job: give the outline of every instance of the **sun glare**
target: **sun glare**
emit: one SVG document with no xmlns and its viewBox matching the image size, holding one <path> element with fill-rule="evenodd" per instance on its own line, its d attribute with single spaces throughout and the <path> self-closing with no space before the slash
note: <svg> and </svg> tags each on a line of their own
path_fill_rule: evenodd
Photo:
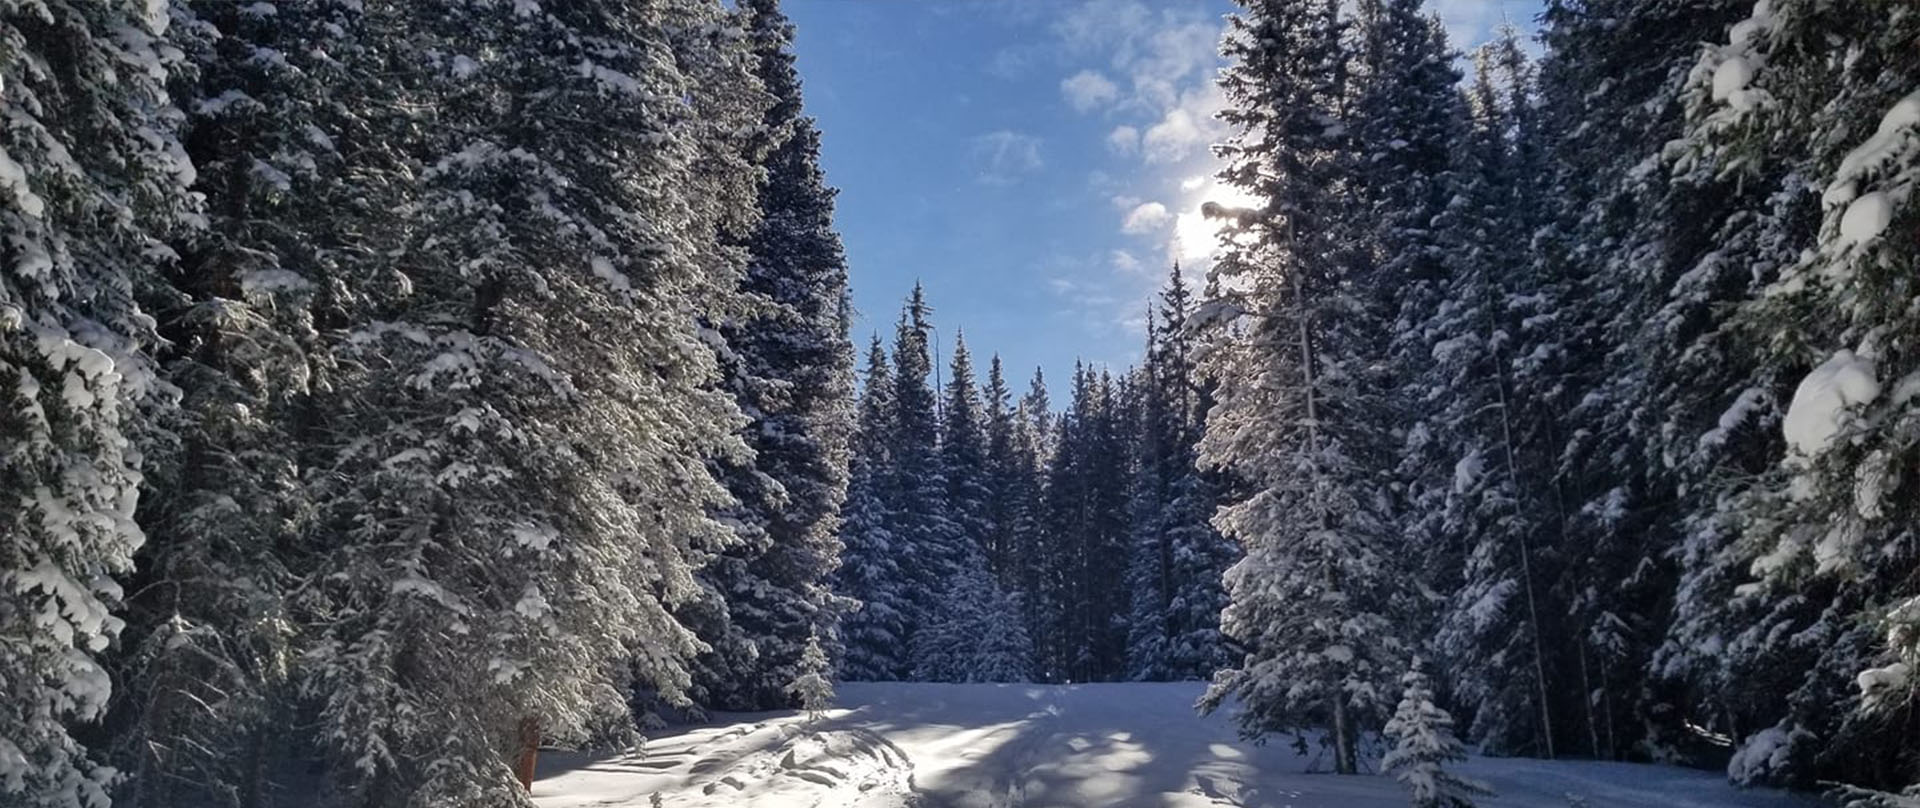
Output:
<svg viewBox="0 0 1920 808">
<path fill-rule="evenodd" d="M 1202 263 L 1213 257 L 1218 251 L 1220 222 L 1208 219 L 1200 212 L 1205 204 L 1212 203 L 1225 207 L 1247 207 L 1257 203 L 1257 198 L 1241 189 L 1224 184 L 1212 177 L 1196 177 L 1182 183 L 1183 190 L 1187 191 L 1187 197 L 1176 219 L 1172 255 L 1183 263 Z"/>
</svg>

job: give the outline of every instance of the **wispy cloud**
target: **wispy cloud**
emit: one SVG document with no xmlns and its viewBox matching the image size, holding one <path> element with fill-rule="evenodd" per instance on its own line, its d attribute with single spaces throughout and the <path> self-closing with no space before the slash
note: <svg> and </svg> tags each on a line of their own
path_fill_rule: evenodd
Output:
<svg viewBox="0 0 1920 808">
<path fill-rule="evenodd" d="M 1017 182 L 1021 177 L 1039 170 L 1044 164 L 1040 154 L 1040 138 L 1009 130 L 999 130 L 977 136 L 973 139 L 972 156 L 977 169 L 976 178 L 983 183 L 993 185 L 1008 185 Z"/>
<path fill-rule="evenodd" d="M 1136 206 L 1124 217 L 1122 231 L 1129 234 L 1147 234 L 1162 230 L 1172 217 L 1166 206 L 1158 202 L 1147 202 Z"/>
<path fill-rule="evenodd" d="M 1112 102 L 1119 97 L 1119 87 L 1099 72 L 1092 70 L 1083 70 L 1060 82 L 1061 91 L 1068 102 L 1076 111 L 1086 112 Z"/>
<path fill-rule="evenodd" d="M 1076 113 L 1109 121 L 1099 137 L 1108 156 L 1125 166 L 1113 172 L 1111 186 L 1096 185 L 1115 205 L 1117 234 L 1126 246 L 1108 250 L 1105 261 L 1084 261 L 1071 296 L 1087 315 L 1122 333 L 1138 332 L 1145 305 L 1162 280 L 1165 260 L 1205 258 L 1209 245 L 1188 244 L 1201 235 L 1185 216 L 1205 189 L 1178 187 L 1183 178 L 1208 176 L 1216 169 L 1210 146 L 1226 137 L 1226 126 L 1216 118 L 1224 100 L 1214 81 L 1222 61 L 1217 51 L 1225 22 L 1197 5 L 1152 3 L 1148 0 L 1075 0 L 1057 5 L 1051 28 L 1058 46 L 1057 66 L 1064 105 Z"/>
</svg>

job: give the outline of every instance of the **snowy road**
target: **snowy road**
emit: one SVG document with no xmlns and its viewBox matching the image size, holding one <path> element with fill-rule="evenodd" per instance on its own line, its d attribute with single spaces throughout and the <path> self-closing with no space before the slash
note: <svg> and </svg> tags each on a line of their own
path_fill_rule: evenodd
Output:
<svg viewBox="0 0 1920 808">
<path fill-rule="evenodd" d="M 1296 755 L 1286 742 L 1260 747 L 1239 740 L 1226 716 L 1199 718 L 1190 710 L 1203 685 L 1181 684 L 1004 685 L 850 684 L 841 687 L 839 709 L 810 728 L 790 713 L 727 715 L 714 725 L 657 734 L 640 756 L 597 759 L 567 754 L 546 754 L 534 795 L 540 808 L 638 808 L 657 803 L 672 808 L 703 806 L 917 808 L 1107 807 L 1394 808 L 1407 804 L 1400 786 L 1385 777 L 1309 774 L 1317 761 Z M 1785 808 L 1813 803 L 1772 792 L 1735 790 L 1714 773 L 1630 764 L 1482 759 L 1462 769 L 1494 785 L 1500 795 L 1480 802 L 1485 808 L 1570 805 L 1569 794 L 1596 808 Z"/>
</svg>

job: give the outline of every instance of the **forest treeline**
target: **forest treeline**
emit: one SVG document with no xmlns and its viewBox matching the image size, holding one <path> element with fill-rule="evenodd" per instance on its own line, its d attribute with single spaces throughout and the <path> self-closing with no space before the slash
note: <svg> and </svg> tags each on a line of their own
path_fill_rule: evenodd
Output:
<svg viewBox="0 0 1920 808">
<path fill-rule="evenodd" d="M 810 638 L 832 634 L 834 599 L 820 582 L 835 562 L 852 384 L 846 270 L 790 50 L 791 28 L 772 0 L 286 2 L 50 0 L 0 8 L 0 242 L 0 590 L 0 803 L 10 806 L 527 805 L 513 757 L 529 744 L 632 741 L 635 708 L 766 699 L 802 679 Z"/>
<path fill-rule="evenodd" d="M 1919 803 L 1920 654 L 1919 337 L 1920 11 L 1898 0 L 1547 0 L 1535 60 L 1513 33 L 1462 58 L 1419 0 L 1245 0 L 1225 35 L 1223 179 L 1259 204 L 1207 207 L 1223 241 L 1203 284 L 1173 270 L 1153 305 L 1139 367 L 1075 370 L 1059 408 L 1038 373 L 1018 399 L 996 359 L 980 374 L 959 338 L 937 383 L 932 306 L 915 290 L 888 342 L 875 335 L 857 385 L 845 266 L 791 54 L 792 29 L 772 0 L 447 0 L 266 3 L 45 0 L 0 9 L 0 673 L 0 802 L 37 806 L 526 805 L 512 757 L 530 743 L 621 744 L 665 708 L 778 708 L 831 663 L 844 678 L 954 681 L 1213 679 L 1204 707 L 1230 705 L 1251 734 L 1327 729 L 1336 770 L 1361 769 L 1361 741 L 1386 726 L 1416 657 L 1468 736 L 1490 753 L 1724 763 L 1739 784 L 1849 783 L 1866 807 Z"/>
<path fill-rule="evenodd" d="M 1888 2 L 1552 0 L 1541 15 L 1538 60 L 1514 32 L 1463 56 L 1418 0 L 1249 0 L 1226 34 L 1224 180 L 1258 204 L 1207 206 L 1223 245 L 1197 301 L 1176 275 L 1155 304 L 1144 364 L 1126 371 L 1076 369 L 1069 407 L 1051 414 L 1042 384 L 1014 403 L 996 361 L 978 389 L 958 341 L 944 396 L 928 386 L 929 309 L 916 291 L 890 348 L 871 347 L 855 436 L 839 590 L 868 606 L 844 618 L 844 673 L 855 678 L 1067 681 L 1214 677 L 1204 708 L 1232 703 L 1249 733 L 1328 730 L 1334 769 L 1360 770 L 1362 741 L 1385 726 L 1402 691 L 1396 684 L 1421 656 L 1468 735 L 1490 753 L 1721 764 L 1739 785 L 1908 787 L 1920 774 L 1914 666 L 1920 657 L 1920 541 L 1915 538 L 1919 371 L 1914 352 L 1920 236 L 1920 9 Z M 1848 791 L 1862 805 L 1911 805 L 1920 792 Z"/>
<path fill-rule="evenodd" d="M 1208 703 L 1234 697 L 1250 730 L 1331 727 L 1336 766 L 1353 769 L 1355 738 L 1385 722 L 1409 656 L 1434 658 L 1443 699 L 1490 753 L 1721 762 L 1738 784 L 1851 783 L 1896 790 L 1920 780 L 1915 665 L 1920 662 L 1920 402 L 1920 287 L 1920 57 L 1920 7 L 1877 0 L 1548 0 L 1539 22 L 1544 57 L 1532 62 L 1512 35 L 1474 53 L 1464 90 L 1442 30 L 1413 0 L 1255 0 L 1225 36 L 1223 179 L 1262 203 L 1213 210 L 1226 242 L 1214 269 L 1220 293 L 1201 305 L 1202 374 L 1215 384 L 1199 459 L 1238 487 L 1213 522 L 1246 550 L 1229 574 L 1224 629 L 1248 654 L 1217 678 Z M 1920 790 L 1905 797 L 1854 795 L 1866 805 L 1914 804 Z"/>
</svg>

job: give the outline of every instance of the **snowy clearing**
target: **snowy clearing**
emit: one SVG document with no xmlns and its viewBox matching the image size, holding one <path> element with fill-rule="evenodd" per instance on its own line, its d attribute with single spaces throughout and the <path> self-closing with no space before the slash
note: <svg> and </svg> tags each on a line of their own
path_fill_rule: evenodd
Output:
<svg viewBox="0 0 1920 808">
<path fill-rule="evenodd" d="M 663 806 L 823 806 L 949 808 L 1123 806 L 1289 808 L 1386 808 L 1406 805 L 1405 791 L 1389 778 L 1307 773 L 1328 761 L 1297 755 L 1285 738 L 1261 747 L 1239 740 L 1228 716 L 1195 717 L 1190 706 L 1204 689 L 1201 683 L 1050 685 L 887 684 L 844 684 L 837 709 L 810 728 L 794 713 L 731 714 L 710 725 L 659 732 L 641 755 L 604 758 L 565 753 L 547 753 L 533 795 L 540 808 L 647 806 L 655 794 Z M 1477 758 L 1460 771 L 1490 783 L 1500 794 L 1481 801 L 1482 806 L 1569 806 L 1569 794 L 1596 808 L 1755 808 L 1817 805 L 1814 800 L 1772 791 L 1735 789 L 1713 772 L 1634 764 Z"/>
</svg>

